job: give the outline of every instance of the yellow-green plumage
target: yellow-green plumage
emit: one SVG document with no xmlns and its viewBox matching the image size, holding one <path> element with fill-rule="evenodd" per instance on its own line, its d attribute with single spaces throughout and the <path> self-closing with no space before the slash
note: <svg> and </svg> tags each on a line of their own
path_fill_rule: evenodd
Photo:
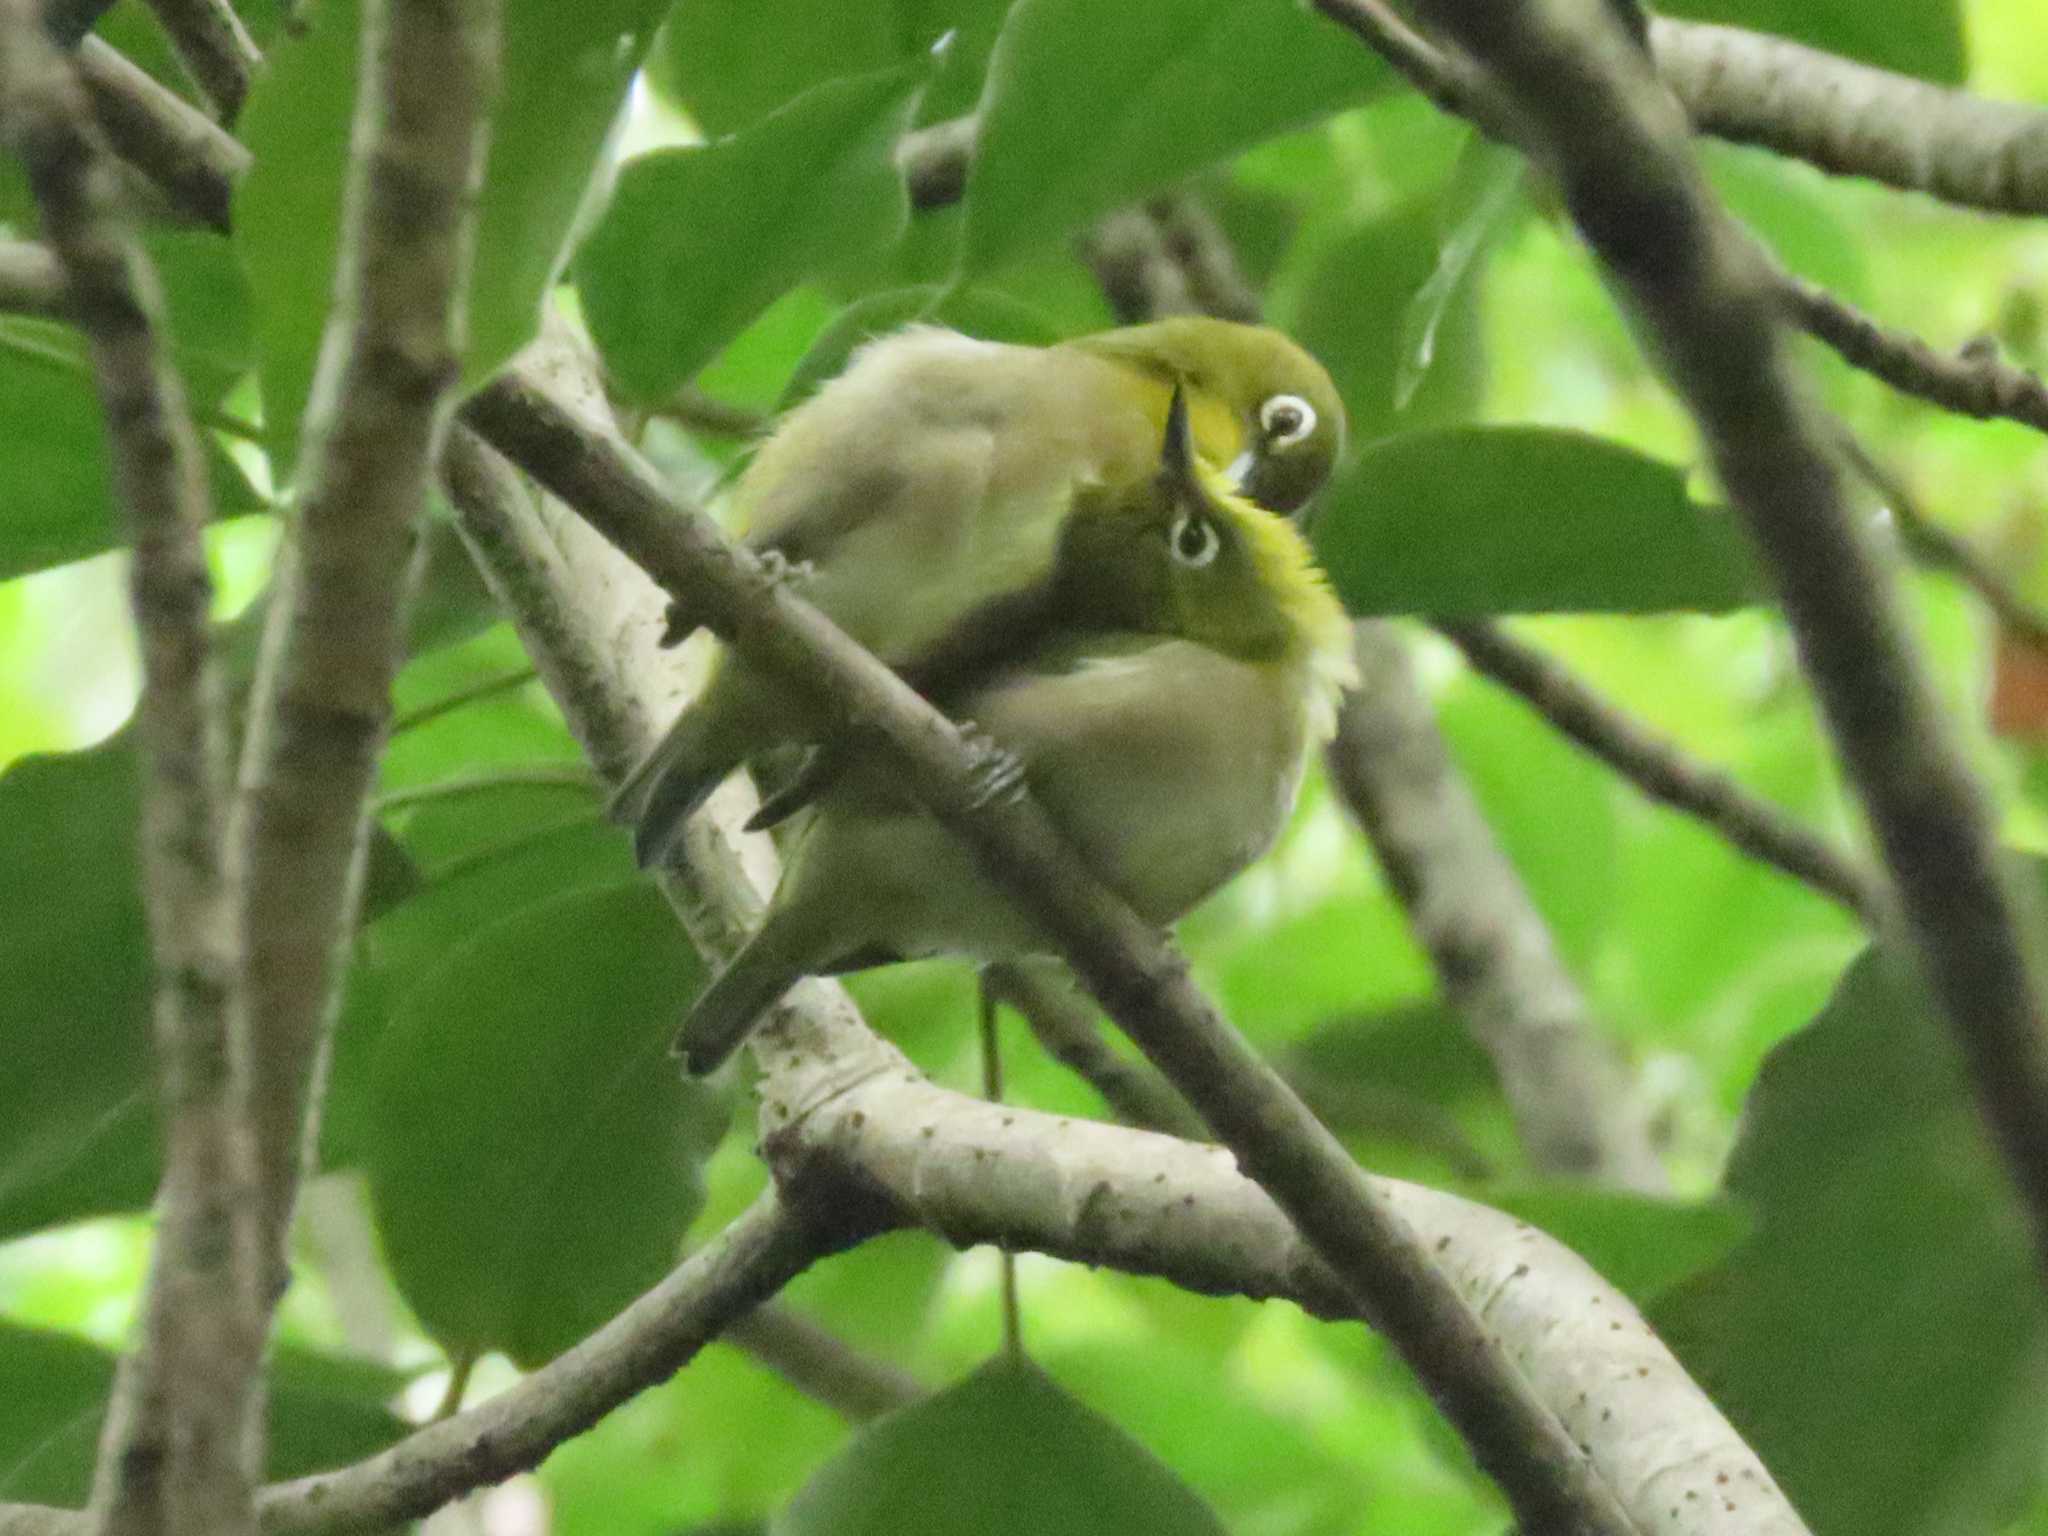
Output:
<svg viewBox="0 0 2048 1536">
<path fill-rule="evenodd" d="M 1270 507 L 1292 512 L 1325 480 L 1343 433 L 1343 408 L 1322 368 L 1277 331 L 1188 317 L 1101 334 L 1043 349 L 999 345 L 920 327 L 864 347 L 848 370 L 786 419 L 754 459 L 735 492 L 751 545 L 807 570 L 800 591 L 847 632 L 929 692 L 982 671 L 1018 627 L 1029 629 L 1074 518 L 1121 505 L 1153 481 L 1170 397 L 1183 388 L 1196 454 Z M 815 729 L 794 699 L 742 662 L 722 656 L 708 687 L 619 791 L 613 813 L 636 824 L 636 850 L 644 863 L 657 859 L 704 796 L 737 766 L 775 747 L 812 739 Z"/>
<path fill-rule="evenodd" d="M 939 700 L 953 717 L 971 719 L 1021 763 L 1029 788 L 1095 872 L 1152 923 L 1169 924 L 1266 850 L 1289 813 L 1309 746 L 1330 734 L 1337 694 L 1354 679 L 1347 621 L 1295 526 L 1237 495 L 1223 476 L 1193 457 L 1181 411 L 1173 410 L 1153 475 L 1079 510 L 1065 531 L 1058 563 L 1084 627 L 1041 629 L 1023 650 Z M 1046 948 L 1038 929 L 983 877 L 964 848 L 881 780 L 856 771 L 830 789 L 795 830 L 786 873 L 760 932 L 696 1003 L 678 1043 L 694 1072 L 710 1071 L 800 975 L 947 952 L 1002 959 Z"/>
</svg>

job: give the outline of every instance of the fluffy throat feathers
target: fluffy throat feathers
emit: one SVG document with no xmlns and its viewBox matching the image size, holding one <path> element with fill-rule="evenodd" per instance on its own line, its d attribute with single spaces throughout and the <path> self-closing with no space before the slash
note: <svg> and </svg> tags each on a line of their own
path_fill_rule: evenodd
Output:
<svg viewBox="0 0 2048 1536">
<path fill-rule="evenodd" d="M 1311 727 L 1318 742 L 1329 740 L 1335 734 L 1337 710 L 1343 694 L 1360 683 L 1349 618 L 1297 526 L 1286 517 L 1266 510 L 1235 491 L 1226 476 L 1198 459 L 1195 470 L 1209 499 L 1232 520 L 1262 589 L 1270 596 L 1288 634 L 1282 664 L 1306 668 L 1309 685 L 1308 704 Z"/>
</svg>

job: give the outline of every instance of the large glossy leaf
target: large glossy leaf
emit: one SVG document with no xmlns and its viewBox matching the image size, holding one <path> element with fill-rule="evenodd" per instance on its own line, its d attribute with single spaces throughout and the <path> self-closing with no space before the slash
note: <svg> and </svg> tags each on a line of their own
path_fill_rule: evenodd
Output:
<svg viewBox="0 0 2048 1536">
<path fill-rule="evenodd" d="M 1755 1212 L 1755 1233 L 1720 1266 L 1672 1295 L 1653 1314 L 1658 1328 L 1759 1452 L 1819 1536 L 1992 1529 L 2040 1465 L 2038 1446 L 2048 1423 L 2048 1321 L 2025 1223 L 2003 1170 L 1988 1145 L 1954 1046 L 1902 964 L 1870 954 L 1857 963 L 1818 1020 L 1771 1055 L 1759 1076 L 1726 1185 Z"/>
<path fill-rule="evenodd" d="M 1388 88 L 1390 72 L 1354 39 L 1288 0 L 1156 0 L 1150 4 L 1103 6 L 1088 0 L 1020 0 L 1011 10 L 990 62 L 977 149 L 969 181 L 964 270 L 979 274 L 1005 265 L 1033 248 L 1061 240 L 1100 213 L 1271 136 Z"/>
<path fill-rule="evenodd" d="M 610 205 L 578 255 L 577 272 L 586 316 L 611 373 L 623 387 L 646 399 L 662 398 L 690 378 L 785 290 L 837 261 L 888 242 L 908 217 L 908 196 L 892 158 L 924 71 L 905 67 L 826 82 L 747 130 L 708 145 L 655 151 L 624 168 Z"/>
<path fill-rule="evenodd" d="M 1672 17 L 1718 22 L 1769 32 L 1865 62 L 1947 84 L 1961 84 L 1967 72 L 1968 60 L 1961 4 L 1956 0 L 1894 0 L 1877 7 L 1855 0 L 1663 0 L 1654 9 Z"/>
<path fill-rule="evenodd" d="M 972 109 L 1008 0 L 741 0 L 683 0 L 671 13 L 649 62 L 649 75 L 708 135 L 730 134 L 826 80 L 912 62 L 938 50 L 939 66 L 919 110 L 925 120 L 960 114 Z"/>
<path fill-rule="evenodd" d="M 0 1396 L 0 1500 L 80 1506 L 90 1492 L 99 1428 L 115 1369 L 113 1354 L 73 1335 L 0 1324 L 0 1378 L 10 1385 Z M 278 1354 L 269 1377 L 268 1475 L 283 1479 L 343 1465 L 385 1448 L 408 1427 L 385 1406 L 405 1384 L 405 1376 L 365 1362 L 287 1349 Z"/>
<path fill-rule="evenodd" d="M 0 318 L 0 494 L 0 579 L 99 554 L 122 541 L 121 521 L 113 503 L 105 424 L 91 375 L 75 337 L 57 327 L 17 317 Z M 219 513 L 254 511 L 264 504 L 208 433 L 204 439 L 215 509 Z"/>
<path fill-rule="evenodd" d="M 654 888 L 637 881 L 576 892 L 517 913 L 484 930 L 402 997 L 376 1051 L 368 1166 L 377 1222 L 395 1278 L 424 1325 L 454 1354 L 502 1350 L 526 1366 L 543 1362 L 603 1321 L 666 1271 L 703 1196 L 697 1165 L 723 1133 L 723 1113 L 708 1090 L 682 1079 L 667 1051 L 675 1026 L 704 973 Z"/>
<path fill-rule="evenodd" d="M 86 753 L 24 759 L 0 777 L 0 866 L 12 874 L 0 887 L 0 1030 L 10 1066 L 0 1074 L 0 1237 L 30 1230 L 55 1220 L 138 1206 L 149 1199 L 155 1176 L 155 1140 L 147 1020 L 151 965 L 137 885 L 135 760 L 125 734 Z"/>
<path fill-rule="evenodd" d="M 1416 374 L 1409 399 L 1401 400 L 1399 379 L 1415 344 L 1406 319 L 1429 285 L 1438 260 L 1436 198 L 1410 200 L 1381 216 L 1354 224 L 1330 241 L 1305 285 L 1275 319 L 1327 366 L 1345 401 L 1352 441 L 1366 444 L 1398 431 L 1441 425 L 1468 417 L 1476 406 L 1484 383 L 1475 289 L 1464 284 L 1445 294 L 1430 335 L 1434 366 Z"/>
<path fill-rule="evenodd" d="M 507 0 L 501 84 L 494 110 L 489 158 L 479 199 L 477 250 L 468 299 L 467 384 L 485 379 L 534 333 L 544 291 L 557 272 L 620 107 L 662 11 L 661 0 L 582 0 L 571 6 L 547 0 Z M 267 423 L 282 452 L 293 450 L 331 297 L 357 65 L 359 0 L 319 0 L 304 31 L 273 51 L 249 98 L 239 127 L 257 162 L 236 190 L 234 242 L 248 273 L 257 311 Z"/>
<path fill-rule="evenodd" d="M 1369 447 L 1321 496 L 1315 538 L 1318 553 L 1348 608 L 1359 614 L 1477 615 L 1565 611 L 1636 613 L 1680 610 L 1721 611 L 1759 600 L 1760 592 L 1743 535 L 1730 514 L 1689 499 L 1684 472 L 1615 443 L 1571 431 L 1516 427 L 1460 427 L 1403 434 Z"/>
<path fill-rule="evenodd" d="M 1065 1393 L 1035 1366 L 998 1360 L 951 1389 L 869 1426 L 770 1525 L 774 1536 L 921 1536 L 925 1533 L 1058 1531 L 1067 1536 L 1199 1535 L 1224 1531 L 1213 1512 L 1136 1441 Z"/>
</svg>

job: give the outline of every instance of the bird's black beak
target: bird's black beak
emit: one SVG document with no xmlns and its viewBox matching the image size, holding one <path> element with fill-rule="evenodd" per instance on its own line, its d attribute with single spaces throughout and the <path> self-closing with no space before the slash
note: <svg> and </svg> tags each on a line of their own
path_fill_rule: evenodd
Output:
<svg viewBox="0 0 2048 1536">
<path fill-rule="evenodd" d="M 1184 385 L 1176 380 L 1170 401 L 1161 453 L 1161 478 L 1175 491 L 1190 491 L 1196 489 L 1195 453 Z"/>
</svg>

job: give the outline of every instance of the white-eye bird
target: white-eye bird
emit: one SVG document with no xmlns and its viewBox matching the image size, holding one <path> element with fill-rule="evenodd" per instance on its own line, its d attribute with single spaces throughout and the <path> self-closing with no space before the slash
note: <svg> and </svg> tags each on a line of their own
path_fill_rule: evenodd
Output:
<svg viewBox="0 0 2048 1536">
<path fill-rule="evenodd" d="M 802 570 L 801 595 L 923 691 L 942 690 L 1000 653 L 1043 597 L 1066 524 L 1083 508 L 1152 485 L 1170 398 L 1183 389 L 1195 453 L 1256 504 L 1283 513 L 1295 512 L 1325 480 L 1343 439 L 1343 406 L 1323 368 L 1281 332 L 1202 317 L 1180 317 L 1036 348 L 986 342 L 919 326 L 863 346 L 846 371 L 790 414 L 760 449 L 735 489 L 749 547 Z M 656 862 L 702 799 L 738 766 L 774 748 L 813 740 L 816 730 L 795 699 L 743 662 L 721 652 L 707 686 L 613 797 L 613 817 L 633 824 L 640 863 Z M 830 776 L 831 763 L 773 800 L 770 819 L 800 803 Z"/>
<path fill-rule="evenodd" d="M 1347 619 L 1294 523 L 1239 496 L 1228 478 L 1197 457 L 1181 393 L 1174 392 L 1152 473 L 1111 495 L 1085 496 L 1065 523 L 1050 583 L 1056 593 L 1004 657 L 936 692 L 934 701 L 956 719 L 970 719 L 1020 765 L 1026 785 L 1091 868 L 1151 923 L 1168 925 L 1263 853 L 1290 813 L 1309 747 L 1331 735 L 1339 693 L 1356 680 Z M 792 830 L 785 871 L 760 930 L 697 1000 L 677 1044 L 694 1074 L 713 1070 L 798 977 L 947 952 L 993 961 L 1046 950 L 1037 927 L 980 873 L 971 854 L 878 771 L 856 764 L 825 789 Z"/>
</svg>

